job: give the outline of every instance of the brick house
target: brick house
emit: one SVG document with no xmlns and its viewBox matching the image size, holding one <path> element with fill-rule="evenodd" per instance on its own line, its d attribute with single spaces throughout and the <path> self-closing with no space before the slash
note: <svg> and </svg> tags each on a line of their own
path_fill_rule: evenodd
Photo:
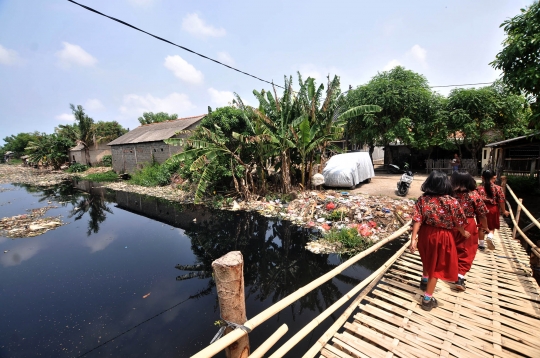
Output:
<svg viewBox="0 0 540 358">
<path fill-rule="evenodd" d="M 190 117 L 169 121 L 144 125 L 138 127 L 107 144 L 111 147 L 113 170 L 118 173 L 131 173 L 153 162 L 162 163 L 175 154 L 179 153 L 183 147 L 168 145 L 163 141 L 167 139 L 184 137 L 187 135 L 177 135 L 176 133 L 182 130 L 191 130 L 195 128 L 206 115 L 199 115 L 201 116 Z"/>
<path fill-rule="evenodd" d="M 111 155 L 111 151 L 110 147 L 106 144 L 102 143 L 92 145 L 89 149 L 90 161 L 88 164 L 83 145 L 79 143 L 74 147 L 69 149 L 69 161 L 72 162 L 78 162 L 76 163 L 95 165 L 102 161 L 104 155 Z"/>
</svg>

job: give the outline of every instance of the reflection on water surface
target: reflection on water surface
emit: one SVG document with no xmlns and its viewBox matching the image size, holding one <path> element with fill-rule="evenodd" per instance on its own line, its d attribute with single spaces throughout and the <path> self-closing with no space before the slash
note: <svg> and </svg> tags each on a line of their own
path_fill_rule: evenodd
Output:
<svg viewBox="0 0 540 358">
<path fill-rule="evenodd" d="M 240 250 L 244 257 L 247 316 L 251 317 L 338 265 L 341 259 L 333 255 L 315 255 L 303 249 L 310 233 L 287 222 L 263 217 L 256 213 L 217 211 L 199 206 L 179 204 L 131 193 L 112 191 L 97 187 L 92 182 L 78 182 L 45 189 L 22 185 L 17 186 L 1 185 L 6 190 L 0 192 L 0 213 L 2 217 L 22 214 L 27 209 L 48 205 L 49 201 L 58 208 L 49 210 L 48 215 L 62 215 L 68 224 L 38 237 L 12 240 L 0 237 L 0 250 L 8 252 L 0 256 L 0 306 L 5 307 L 0 314 L 0 357 L 32 357 L 38 354 L 47 357 L 144 356 L 187 357 L 205 347 L 217 331 L 213 324 L 219 317 L 216 293 L 211 277 L 211 262 L 230 251 Z M 255 330 L 250 336 L 252 348 L 256 348 L 284 322 L 290 327 L 288 335 L 293 334 L 375 269 L 393 253 L 398 244 L 391 250 L 381 250 L 301 299 Z M 332 323 L 332 317 L 290 353 L 291 357 L 297 356 L 314 342 Z"/>
</svg>

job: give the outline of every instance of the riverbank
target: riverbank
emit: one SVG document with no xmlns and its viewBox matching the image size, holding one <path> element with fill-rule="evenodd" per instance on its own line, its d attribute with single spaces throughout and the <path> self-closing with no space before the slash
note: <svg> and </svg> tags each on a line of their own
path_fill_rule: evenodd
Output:
<svg viewBox="0 0 540 358">
<path fill-rule="evenodd" d="M 255 200 L 247 201 L 224 200 L 220 202 L 221 209 L 235 211 L 239 210 L 256 211 L 266 217 L 272 217 L 289 221 L 299 226 L 310 228 L 323 233 L 344 229 L 357 231 L 359 236 L 369 242 L 375 242 L 391 234 L 410 219 L 414 206 L 413 200 L 395 196 L 395 189 L 399 176 L 374 177 L 371 182 L 349 191 L 341 190 L 313 190 L 295 192 L 281 198 L 275 196 L 259 197 Z M 0 183 L 23 183 L 38 186 L 52 186 L 82 175 L 77 174 L 9 165 L 0 165 Z M 127 181 L 101 183 L 100 186 L 119 191 L 141 194 L 181 203 L 193 203 L 193 194 L 170 186 L 156 187 L 145 187 L 131 184 Z M 349 251 L 341 243 L 329 244 L 321 242 L 310 245 L 309 250 L 316 253 L 341 252 Z M 423 178 L 417 178 L 411 188 L 411 193 L 417 194 Z M 89 171 L 104 171 L 108 168 L 93 168 Z M 216 204 L 210 197 L 207 205 Z"/>
</svg>

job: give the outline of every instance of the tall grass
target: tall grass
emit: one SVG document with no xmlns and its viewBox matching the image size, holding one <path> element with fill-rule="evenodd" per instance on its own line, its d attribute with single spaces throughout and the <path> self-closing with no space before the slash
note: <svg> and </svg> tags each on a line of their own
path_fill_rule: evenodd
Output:
<svg viewBox="0 0 540 358">
<path fill-rule="evenodd" d="M 163 186 L 167 185 L 171 183 L 171 176 L 178 171 L 181 162 L 171 159 L 161 164 L 156 163 L 150 164 L 135 172 L 132 176 L 130 180 L 131 183 L 138 185 L 150 187 L 157 186 Z"/>
</svg>

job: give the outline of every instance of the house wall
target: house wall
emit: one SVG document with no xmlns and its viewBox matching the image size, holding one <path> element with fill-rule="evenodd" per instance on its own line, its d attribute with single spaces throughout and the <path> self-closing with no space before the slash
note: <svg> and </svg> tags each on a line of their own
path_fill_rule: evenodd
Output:
<svg viewBox="0 0 540 358">
<path fill-rule="evenodd" d="M 113 161 L 113 170 L 118 173 L 133 173 L 136 169 L 140 169 L 154 161 L 161 164 L 173 155 L 182 151 L 182 147 L 178 146 L 172 146 L 168 145 L 162 141 L 158 141 L 154 142 L 150 142 L 131 144 L 113 145 L 111 149 Z"/>
<path fill-rule="evenodd" d="M 92 146 L 89 151 L 90 157 L 90 164 L 94 165 L 102 161 L 103 156 L 107 155 L 111 155 L 111 151 L 110 147 L 106 144 L 102 143 L 97 145 Z M 70 162 L 75 162 L 85 164 L 86 162 L 86 158 L 84 150 L 69 150 L 69 158 Z"/>
</svg>

